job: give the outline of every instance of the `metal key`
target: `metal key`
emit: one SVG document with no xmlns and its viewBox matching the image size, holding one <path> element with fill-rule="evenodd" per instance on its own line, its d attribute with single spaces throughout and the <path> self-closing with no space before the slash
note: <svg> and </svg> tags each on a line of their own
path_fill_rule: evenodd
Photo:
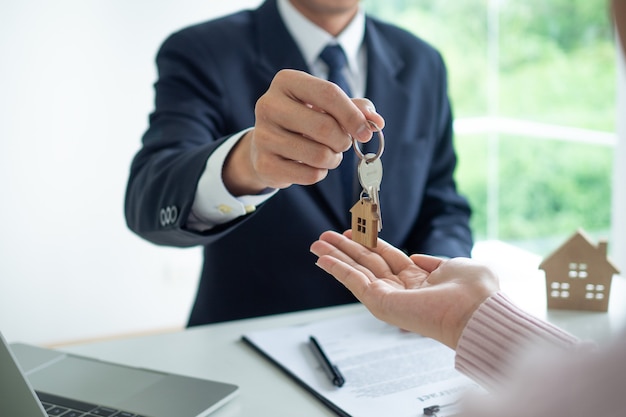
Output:
<svg viewBox="0 0 626 417">
<path fill-rule="evenodd" d="M 382 176 L 383 172 L 382 163 L 379 157 L 373 153 L 368 153 L 360 161 L 357 168 L 359 181 L 363 188 L 363 192 L 367 194 L 371 198 L 373 203 L 376 204 L 379 219 L 378 222 L 378 232 L 382 231 L 382 220 L 380 208 L 380 202 L 379 197 L 380 185 L 382 181 Z"/>
<path fill-rule="evenodd" d="M 382 229 L 382 221 L 380 209 L 379 191 L 382 180 L 382 164 L 380 157 L 384 149 L 384 137 L 382 131 L 372 122 L 370 122 L 379 135 L 380 145 L 377 153 L 369 153 L 365 156 L 362 152 L 357 141 L 353 138 L 353 146 L 355 151 L 360 159 L 357 169 L 359 181 L 363 189 L 358 202 L 351 208 L 352 218 L 352 239 L 357 242 L 362 244 L 367 247 L 372 248 L 376 247 L 377 243 L 378 234 Z"/>
</svg>

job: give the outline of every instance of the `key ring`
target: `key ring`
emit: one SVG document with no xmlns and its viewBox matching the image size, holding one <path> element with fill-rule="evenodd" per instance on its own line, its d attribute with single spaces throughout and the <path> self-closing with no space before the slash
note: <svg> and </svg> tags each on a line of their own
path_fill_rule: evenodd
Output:
<svg viewBox="0 0 626 417">
<path fill-rule="evenodd" d="M 379 136 L 379 148 L 376 154 L 370 158 L 366 158 L 366 157 L 361 150 L 356 139 L 353 138 L 353 147 L 359 158 L 363 160 L 364 159 L 366 163 L 370 163 L 379 158 L 382 154 L 384 150 L 384 144 L 385 146 L 383 131 L 373 122 L 369 120 L 368 121 L 375 129 Z"/>
</svg>

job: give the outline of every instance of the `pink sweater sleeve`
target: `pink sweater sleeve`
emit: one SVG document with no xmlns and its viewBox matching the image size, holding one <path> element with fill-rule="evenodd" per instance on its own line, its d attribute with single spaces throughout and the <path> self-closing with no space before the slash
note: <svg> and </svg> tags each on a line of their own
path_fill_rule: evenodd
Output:
<svg viewBox="0 0 626 417">
<path fill-rule="evenodd" d="M 456 352 L 456 367 L 495 395 L 469 397 L 462 415 L 466 417 L 497 417 L 558 416 L 577 417 L 600 416 L 609 417 L 626 416 L 626 404 L 624 397 L 626 382 L 626 332 L 621 332 L 612 343 L 599 347 L 591 342 L 584 342 L 558 328 L 523 311 L 502 294 L 498 293 L 488 299 L 477 309 L 460 338 Z"/>
<path fill-rule="evenodd" d="M 531 345 L 536 346 L 538 342 L 556 348 L 571 349 L 581 343 L 576 337 L 556 327 L 527 313 L 518 307 L 502 293 L 498 293 L 485 301 L 474 313 L 462 334 L 457 347 L 455 363 L 457 369 L 473 379 L 487 389 L 491 391 L 508 381 L 515 365 L 519 363 L 520 356 L 524 355 L 524 349 Z"/>
</svg>

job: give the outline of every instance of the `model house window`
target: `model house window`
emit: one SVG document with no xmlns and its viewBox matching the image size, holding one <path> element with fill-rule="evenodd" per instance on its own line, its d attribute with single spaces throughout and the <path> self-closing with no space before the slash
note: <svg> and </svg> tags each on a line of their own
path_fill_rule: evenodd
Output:
<svg viewBox="0 0 626 417">
<path fill-rule="evenodd" d="M 357 219 L 357 232 L 365 234 L 366 232 L 366 219 L 359 217 Z"/>
<path fill-rule="evenodd" d="M 570 294 L 569 292 L 570 288 L 570 284 L 566 282 L 561 283 L 557 282 L 553 282 L 551 285 L 551 289 L 550 296 L 554 298 L 568 298 Z"/>
<path fill-rule="evenodd" d="M 581 278 L 583 279 L 588 277 L 587 267 L 587 263 L 570 263 L 569 266 L 569 277 L 572 278 Z"/>
<path fill-rule="evenodd" d="M 576 229 L 583 228 L 592 235 L 605 236 L 610 229 L 613 152 L 615 144 L 616 88 L 616 52 L 612 27 L 606 3 L 583 0 L 465 0 L 443 1 L 421 0 L 364 0 L 365 8 L 375 15 L 398 24 L 434 45 L 442 54 L 448 69 L 448 79 L 455 120 L 455 140 L 459 161 L 456 178 L 460 190 L 469 200 L 473 209 L 472 228 L 477 239 L 501 239 L 545 256 Z"/>
<path fill-rule="evenodd" d="M 604 285 L 598 285 L 588 284 L 585 288 L 586 292 L 585 294 L 585 298 L 590 300 L 593 299 L 600 300 L 604 299 L 606 290 Z"/>
</svg>

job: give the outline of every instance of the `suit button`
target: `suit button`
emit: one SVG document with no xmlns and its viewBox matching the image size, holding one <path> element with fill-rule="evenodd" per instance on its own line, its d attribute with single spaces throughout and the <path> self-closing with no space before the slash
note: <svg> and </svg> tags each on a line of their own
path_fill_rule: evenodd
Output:
<svg viewBox="0 0 626 417">
<path fill-rule="evenodd" d="M 175 224 L 178 216 L 178 210 L 176 206 L 168 206 L 161 209 L 159 214 L 161 227 L 164 227 L 170 225 Z"/>
</svg>

